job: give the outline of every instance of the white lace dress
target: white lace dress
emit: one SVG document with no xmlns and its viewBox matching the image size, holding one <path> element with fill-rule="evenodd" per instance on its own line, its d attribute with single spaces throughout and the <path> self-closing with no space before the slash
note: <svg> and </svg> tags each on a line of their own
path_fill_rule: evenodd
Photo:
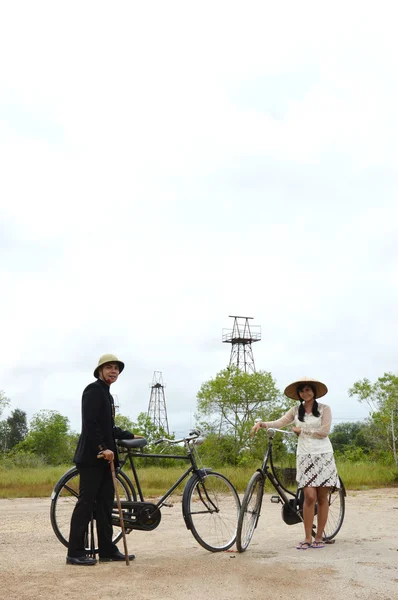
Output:
<svg viewBox="0 0 398 600">
<path fill-rule="evenodd" d="M 330 432 L 332 418 L 330 406 L 318 402 L 319 417 L 315 417 L 312 413 L 304 415 L 304 421 L 298 421 L 298 405 L 292 408 L 278 420 L 265 423 L 269 427 L 281 428 L 293 424 L 302 430 L 298 438 L 296 461 L 297 473 L 296 477 L 299 488 L 308 487 L 327 487 L 340 488 L 339 479 L 335 463 L 332 445 L 328 436 Z"/>
</svg>

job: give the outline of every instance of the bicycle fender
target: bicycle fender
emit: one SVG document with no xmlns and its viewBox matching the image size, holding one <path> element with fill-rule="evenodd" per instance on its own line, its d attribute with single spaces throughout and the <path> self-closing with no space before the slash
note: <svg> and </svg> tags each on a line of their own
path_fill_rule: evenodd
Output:
<svg viewBox="0 0 398 600">
<path fill-rule="evenodd" d="M 209 473 L 213 472 L 213 468 L 204 468 L 202 469 L 198 469 L 198 471 L 191 476 L 188 481 L 184 488 L 183 495 L 183 502 L 185 501 L 184 500 L 187 496 L 190 489 L 193 485 L 196 480 L 201 478 L 208 474 Z"/>
<path fill-rule="evenodd" d="M 61 477 L 56 483 L 53 490 L 51 495 L 51 499 L 53 499 L 55 495 L 64 484 L 66 479 L 71 473 L 76 471 L 77 470 L 76 466 L 72 467 L 61 476 Z"/>
<path fill-rule="evenodd" d="M 197 473 L 199 473 L 200 477 L 202 477 L 209 473 L 213 472 L 213 469 L 211 468 L 204 468 L 202 469 L 198 469 Z M 191 479 L 196 475 L 194 475 L 189 479 Z"/>
<path fill-rule="evenodd" d="M 339 476 L 339 481 L 341 485 L 341 487 L 343 491 L 344 497 L 346 497 L 346 491 L 345 486 L 341 478 Z"/>
</svg>

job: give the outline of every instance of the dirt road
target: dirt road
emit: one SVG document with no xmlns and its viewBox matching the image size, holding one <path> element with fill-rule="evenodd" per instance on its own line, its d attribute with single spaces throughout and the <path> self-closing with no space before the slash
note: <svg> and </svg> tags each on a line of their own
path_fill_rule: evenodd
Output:
<svg viewBox="0 0 398 600">
<path fill-rule="evenodd" d="M 128 568 L 125 563 L 99 564 L 93 567 L 74 567 L 65 565 L 65 549 L 54 536 L 49 521 L 50 499 L 26 499 L 0 500 L 0 599 L 5 600 L 109 600 L 184 600 L 191 597 L 232 600 L 245 598 L 258 600 L 294 598 L 298 600 L 313 598 L 392 600 L 398 598 L 398 489 L 348 492 L 344 525 L 334 544 L 318 550 L 297 551 L 294 546 L 302 537 L 301 525 L 288 526 L 281 521 L 279 505 L 272 504 L 265 497 L 263 513 L 249 549 L 243 554 L 232 552 L 213 554 L 201 548 L 186 528 L 182 519 L 180 499 L 176 498 L 173 508 L 163 508 L 161 525 L 153 532 L 133 532 L 127 538 L 129 551 L 138 555 Z"/>
</svg>

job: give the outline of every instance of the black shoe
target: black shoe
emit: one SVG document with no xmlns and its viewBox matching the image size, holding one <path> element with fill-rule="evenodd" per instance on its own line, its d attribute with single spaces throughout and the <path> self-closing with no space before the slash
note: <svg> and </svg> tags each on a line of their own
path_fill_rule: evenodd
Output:
<svg viewBox="0 0 398 600">
<path fill-rule="evenodd" d="M 89 566 L 95 565 L 98 561 L 94 558 L 88 557 L 89 556 L 73 557 L 67 556 L 66 559 L 66 564 L 76 565 Z"/>
<path fill-rule="evenodd" d="M 120 551 L 114 554 L 113 554 L 109 557 L 104 557 L 100 556 L 99 559 L 100 562 L 124 561 L 126 560 L 126 558 L 124 554 L 123 555 Z M 130 561 L 135 559 L 135 555 L 131 553 L 128 557 Z"/>
</svg>

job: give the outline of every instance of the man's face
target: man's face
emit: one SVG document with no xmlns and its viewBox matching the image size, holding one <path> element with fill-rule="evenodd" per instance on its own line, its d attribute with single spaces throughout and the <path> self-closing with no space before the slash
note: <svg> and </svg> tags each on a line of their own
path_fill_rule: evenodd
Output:
<svg viewBox="0 0 398 600">
<path fill-rule="evenodd" d="M 110 385 L 116 381 L 119 375 L 119 365 L 116 363 L 107 363 L 103 365 L 99 371 L 99 377 L 109 385 Z"/>
</svg>

